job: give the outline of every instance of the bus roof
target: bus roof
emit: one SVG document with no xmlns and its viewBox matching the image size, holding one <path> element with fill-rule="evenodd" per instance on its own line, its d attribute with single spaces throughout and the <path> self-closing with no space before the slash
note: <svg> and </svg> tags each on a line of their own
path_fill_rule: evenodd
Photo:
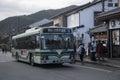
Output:
<svg viewBox="0 0 120 80">
<path fill-rule="evenodd" d="M 23 33 L 13 36 L 12 39 L 16 39 L 28 36 L 38 34 L 43 32 L 41 31 L 45 28 L 66 28 L 68 27 L 61 27 L 55 26 L 51 26 L 49 27 L 38 27 L 40 28 L 36 27 L 32 28 L 27 30 Z M 68 28 L 68 29 L 69 29 L 70 28 Z"/>
<path fill-rule="evenodd" d="M 23 33 L 13 36 L 12 39 L 15 39 L 24 37 L 36 34 L 39 34 L 40 32 L 40 28 L 38 29 L 29 29 L 27 30 Z"/>
</svg>

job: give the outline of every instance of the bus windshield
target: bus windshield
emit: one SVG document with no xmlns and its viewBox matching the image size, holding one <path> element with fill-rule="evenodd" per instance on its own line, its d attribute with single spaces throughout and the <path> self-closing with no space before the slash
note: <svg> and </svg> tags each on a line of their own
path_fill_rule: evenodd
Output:
<svg viewBox="0 0 120 80">
<path fill-rule="evenodd" d="M 42 34 L 41 37 L 42 41 L 41 39 L 42 49 L 72 49 L 73 47 L 73 38 L 72 34 Z"/>
</svg>

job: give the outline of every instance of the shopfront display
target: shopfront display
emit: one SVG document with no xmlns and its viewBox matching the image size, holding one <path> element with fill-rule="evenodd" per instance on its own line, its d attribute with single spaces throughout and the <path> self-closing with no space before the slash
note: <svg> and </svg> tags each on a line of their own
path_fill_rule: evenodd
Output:
<svg viewBox="0 0 120 80">
<path fill-rule="evenodd" d="M 113 49 L 112 47 L 112 54 L 113 52 L 112 57 L 115 57 L 120 58 L 120 29 L 115 29 L 117 30 L 112 30 L 112 45 Z"/>
<path fill-rule="evenodd" d="M 120 26 L 119 21 L 120 23 L 119 19 L 113 19 L 115 20 L 110 20 L 109 24 L 110 23 L 109 31 L 110 29 L 111 33 L 111 37 L 110 35 L 111 38 L 110 38 L 112 42 L 110 44 L 112 45 L 110 46 L 112 50 L 112 57 L 115 58 L 120 58 Z"/>
<path fill-rule="evenodd" d="M 108 56 L 110 58 L 120 58 L 120 8 L 116 8 L 116 9 L 111 10 L 107 12 L 100 13 L 96 18 L 97 21 L 100 22 L 104 23 L 107 27 L 107 42 Z"/>
<path fill-rule="evenodd" d="M 113 30 L 112 33 L 113 45 L 118 45 L 119 47 L 120 43 L 120 31 L 118 30 Z"/>
</svg>

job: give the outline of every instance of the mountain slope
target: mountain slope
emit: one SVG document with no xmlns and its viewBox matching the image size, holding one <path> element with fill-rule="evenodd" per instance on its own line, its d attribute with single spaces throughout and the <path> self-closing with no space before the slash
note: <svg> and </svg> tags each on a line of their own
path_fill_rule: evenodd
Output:
<svg viewBox="0 0 120 80">
<path fill-rule="evenodd" d="M 45 18 L 49 18 L 61 12 L 63 12 L 67 10 L 72 9 L 78 6 L 73 6 L 75 5 L 71 6 L 65 8 L 53 10 L 54 9 L 44 10 L 40 11 L 30 15 L 26 15 L 20 16 L 9 17 L 5 19 L 0 22 L 0 33 L 10 33 L 14 31 L 15 32 L 17 32 L 19 30 L 24 28 L 24 27 L 37 21 L 39 21 Z"/>
</svg>

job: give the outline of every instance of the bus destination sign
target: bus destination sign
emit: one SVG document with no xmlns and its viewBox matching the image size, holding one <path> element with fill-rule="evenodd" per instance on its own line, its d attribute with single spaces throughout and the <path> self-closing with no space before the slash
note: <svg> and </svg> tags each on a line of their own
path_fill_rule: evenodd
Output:
<svg viewBox="0 0 120 80">
<path fill-rule="evenodd" d="M 71 33 L 71 29 L 61 28 L 45 28 L 43 31 L 43 33 Z"/>
</svg>

